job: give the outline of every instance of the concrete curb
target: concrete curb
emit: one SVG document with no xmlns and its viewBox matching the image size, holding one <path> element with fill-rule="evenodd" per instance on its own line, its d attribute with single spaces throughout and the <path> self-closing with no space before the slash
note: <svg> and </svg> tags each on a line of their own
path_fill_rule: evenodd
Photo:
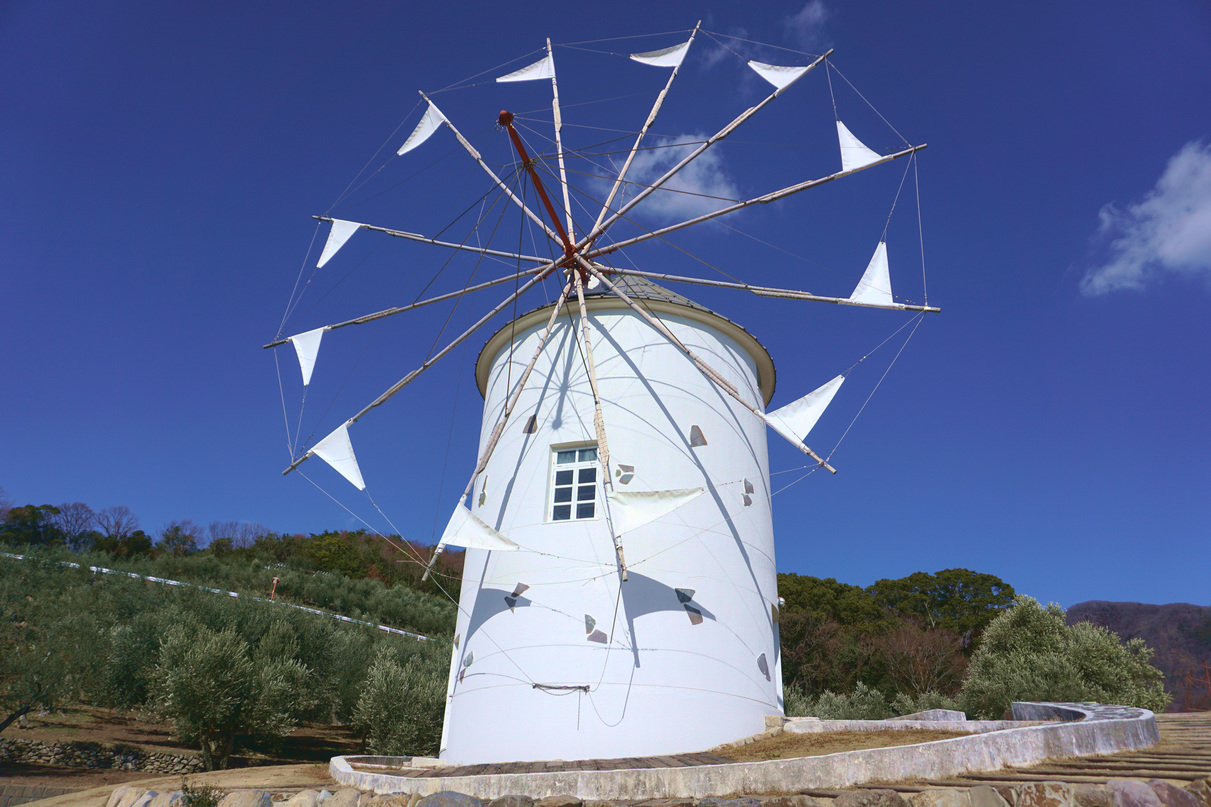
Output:
<svg viewBox="0 0 1211 807">
<path fill-rule="evenodd" d="M 1009 766 L 1031 765 L 1045 759 L 1108 753 L 1150 746 L 1160 742 L 1154 714 L 1146 709 L 1092 704 L 1014 703 L 1015 719 L 1067 721 L 992 730 L 963 737 L 914 745 L 867 749 L 812 757 L 756 762 L 674 768 L 499 774 L 419 778 L 398 773 L 354 771 L 349 762 L 403 768 L 409 757 L 334 757 L 330 763 L 329 774 L 341 784 L 381 793 L 417 793 L 424 795 L 453 790 L 486 800 L 522 793 L 536 799 L 556 795 L 573 795 L 583 800 L 637 800 L 667 798 L 697 798 L 759 793 L 792 793 L 807 789 L 838 789 L 874 782 L 892 782 L 907 779 L 936 779 Z"/>
</svg>

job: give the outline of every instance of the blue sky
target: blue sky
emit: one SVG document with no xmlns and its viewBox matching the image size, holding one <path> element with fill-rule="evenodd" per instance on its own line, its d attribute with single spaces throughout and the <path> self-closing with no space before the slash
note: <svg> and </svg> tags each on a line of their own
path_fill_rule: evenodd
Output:
<svg viewBox="0 0 1211 807">
<path fill-rule="evenodd" d="M 730 35 L 804 52 L 832 48 L 837 114 L 880 152 L 899 143 L 846 80 L 911 143 L 929 143 L 917 162 L 929 301 L 944 311 L 925 320 L 833 455 L 839 475 L 815 474 L 774 497 L 779 569 L 857 583 L 958 566 L 996 574 L 1027 594 L 1066 605 L 1089 599 L 1211 603 L 1211 428 L 1211 324 L 1211 10 L 1204 2 L 934 3 L 869 2 L 528 4 L 282 3 L 114 3 L 9 2 L 0 9 L 0 243 L 5 244 L 0 279 L 0 484 L 13 502 L 127 505 L 152 532 L 171 519 L 244 520 L 298 533 L 357 526 L 351 513 L 300 477 L 279 474 L 289 461 L 275 359 L 259 346 L 273 339 L 310 245 L 312 267 L 325 234 L 310 217 L 320 213 L 429 233 L 463 193 L 472 200 L 487 189 L 447 138 L 388 161 L 419 117 L 416 90 L 435 91 L 485 70 L 506 73 L 553 39 L 570 136 L 598 142 L 587 125 L 635 131 L 666 74 L 589 50 L 641 51 L 678 43 L 699 18 L 715 38 L 700 36 L 654 133 L 666 139 L 712 132 L 766 93 L 722 42 L 760 61 L 805 63 L 806 57 L 724 38 Z M 870 256 L 903 173 L 902 160 L 793 200 L 685 235 L 678 246 L 741 279 L 846 297 Z M 470 372 L 492 325 L 353 433 L 374 502 L 409 539 L 433 540 L 473 464 L 480 402 Z M 843 371 L 907 320 L 899 313 L 775 301 L 677 288 L 747 326 L 769 349 L 779 370 L 778 406 Z M 751 195 L 837 170 L 828 80 L 817 70 L 716 151 L 697 180 L 721 195 Z M 344 342 L 328 335 L 302 431 L 323 435 L 422 359 L 451 309 L 439 307 Z M 360 233 L 316 279 L 285 333 L 414 297 L 446 258 Z M 507 153 L 492 123 L 499 108 L 540 109 L 543 85 L 483 85 L 433 96 L 486 155 Z M 922 299 L 915 190 L 910 174 L 888 232 L 894 289 L 909 299 Z M 859 368 L 809 442 L 825 451 L 837 443 L 899 348 L 903 333 Z M 323 467 L 308 474 L 354 513 L 387 530 L 371 503 Z M 719 277 L 684 252 L 635 251 L 644 268 Z M 448 327 L 459 329 L 505 294 L 489 290 L 455 308 Z M 802 455 L 770 440 L 775 480 L 795 480 Z M 293 354 L 280 354 L 285 400 L 295 416 L 301 394 Z M 472 265 L 455 262 L 431 289 L 455 289 Z M 334 207 L 363 166 L 382 170 Z M 449 194 L 440 206 L 415 191 L 432 185 Z M 660 33 L 656 36 L 568 48 L 561 44 Z M 437 158 L 454 173 L 412 174 Z M 612 96 L 616 86 L 642 95 L 575 107 Z"/>
</svg>

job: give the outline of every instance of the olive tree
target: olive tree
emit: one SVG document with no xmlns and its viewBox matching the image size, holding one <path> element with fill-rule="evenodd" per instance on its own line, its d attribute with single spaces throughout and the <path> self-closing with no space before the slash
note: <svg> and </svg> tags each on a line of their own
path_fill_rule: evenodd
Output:
<svg viewBox="0 0 1211 807">
<path fill-rule="evenodd" d="M 273 658 L 257 653 L 231 628 L 217 632 L 198 623 L 176 625 L 163 640 L 152 686 L 157 712 L 170 721 L 180 740 L 199 744 L 207 770 L 225 769 L 240 737 L 272 738 L 285 736 L 294 728 L 298 706 L 307 700 L 309 670 L 294 659 Z"/>
<path fill-rule="evenodd" d="M 1017 596 L 1012 606 L 989 623 L 981 644 L 972 657 L 959 699 L 968 714 L 980 719 L 999 719 L 1014 701 L 1098 702 L 1141 707 L 1161 712 L 1171 698 L 1163 689 L 1163 673 L 1149 663 L 1154 653 L 1140 638 L 1123 643 L 1112 631 L 1086 623 L 1067 626 L 1064 609 L 1053 603 L 1044 608 L 1031 597 Z"/>
<path fill-rule="evenodd" d="M 401 664 L 391 648 L 382 644 L 367 674 L 354 714 L 354 724 L 362 732 L 371 753 L 389 755 L 435 756 L 439 750 L 447 681 L 440 667 L 426 663 L 423 657 L 413 657 Z"/>
</svg>

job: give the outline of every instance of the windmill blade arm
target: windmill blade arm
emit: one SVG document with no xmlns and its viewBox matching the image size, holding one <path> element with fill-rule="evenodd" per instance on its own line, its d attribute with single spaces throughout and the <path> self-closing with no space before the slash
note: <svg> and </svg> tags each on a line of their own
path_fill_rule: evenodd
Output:
<svg viewBox="0 0 1211 807">
<path fill-rule="evenodd" d="M 389 308 L 338 323 L 326 326 L 324 330 L 332 330 L 352 325 L 364 324 L 418 308 L 434 303 L 456 298 L 465 294 L 509 282 L 513 282 L 532 273 L 532 270 L 526 270 L 467 287 L 460 290 L 443 294 L 404 306 Z M 276 340 L 262 346 L 266 349 L 290 343 L 290 338 Z"/>
<path fill-rule="evenodd" d="M 652 316 L 617 287 L 588 261 L 581 259 L 581 264 L 611 291 L 685 353 L 706 376 L 717 384 L 735 400 L 764 422 L 769 422 L 765 413 L 758 407 L 741 396 L 735 386 L 731 384 L 687 347 L 661 322 Z M 814 459 L 824 468 L 835 474 L 836 470 L 826 461 L 804 444 L 800 443 L 799 447 L 806 454 Z"/>
<path fill-rule="evenodd" d="M 752 406 L 744 402 L 735 386 L 725 379 L 678 339 L 666 325 L 646 311 L 607 278 L 594 266 L 586 260 L 579 259 L 580 265 L 597 278 L 615 295 L 650 324 L 675 346 L 689 357 L 701 372 L 751 409 Z"/>
<path fill-rule="evenodd" d="M 469 328 L 428 359 L 419 367 L 402 378 L 346 422 L 346 426 L 352 425 L 373 409 L 384 403 L 413 381 L 527 291 L 545 278 L 548 272 L 544 271 L 536 275 L 516 290 Z M 313 454 L 313 450 L 309 450 L 282 472 L 286 474 L 293 470 Z"/>
<path fill-rule="evenodd" d="M 614 274 L 636 276 L 660 280 L 748 291 L 758 296 L 829 303 L 865 307 L 933 313 L 940 312 L 941 308 L 912 304 L 879 304 L 856 302 L 850 299 L 816 295 L 805 291 L 758 286 L 744 283 L 714 280 L 629 269 L 613 269 Z"/>
<path fill-rule="evenodd" d="M 674 81 L 678 75 L 680 67 L 680 63 L 673 68 L 664 88 L 658 95 L 652 108 L 625 161 L 590 232 L 598 232 L 606 215 L 610 212 L 610 207 L 617 193 L 620 189 L 642 142 L 648 131 L 653 124 Z M 692 44 L 700 26 L 700 21 L 695 27 L 686 45 L 687 50 Z"/>
<path fill-rule="evenodd" d="M 614 526 L 609 507 L 609 494 L 613 491 L 609 465 L 609 446 L 601 404 L 601 400 L 592 348 L 592 331 L 583 291 L 584 284 L 581 272 L 572 272 L 578 301 L 582 324 L 583 346 L 594 407 L 594 424 L 597 441 L 597 455 L 601 471 L 602 487 L 604 493 L 603 504 L 607 517 L 619 567 L 621 580 L 626 583 L 628 575 L 621 538 Z"/>
<path fill-rule="evenodd" d="M 400 230 L 360 223 L 359 228 L 383 233 L 391 236 L 448 248 L 457 250 L 539 264 L 547 263 L 549 259 L 540 257 L 468 245 L 463 243 L 449 242 L 428 237 L 423 235 Z M 312 216 L 317 220 L 331 222 L 335 219 L 325 216 Z"/>
<path fill-rule="evenodd" d="M 795 81 L 777 89 L 759 103 L 747 110 L 702 143 L 676 165 L 630 200 L 604 222 L 593 228 L 577 247 L 582 248 L 596 239 L 619 219 L 654 192 L 715 143 L 725 138 L 746 121 L 775 99 Z M 806 68 L 796 81 L 824 61 L 834 51 L 831 49 Z"/>
<path fill-rule="evenodd" d="M 555 323 L 571 289 L 570 284 L 565 284 L 548 320 L 547 326 L 539 340 L 532 358 L 519 379 L 508 401 L 501 417 L 488 440 L 471 477 L 459 500 L 462 503 L 473 490 L 475 480 L 486 467 L 498 443 L 504 428 L 553 330 Z M 421 582 L 426 582 L 439 556 L 444 549 L 445 541 L 443 540 L 437 544 L 421 578 Z"/>
<path fill-rule="evenodd" d="M 566 227 L 570 240 L 575 240 L 574 227 L 570 203 L 564 152 L 561 139 L 562 121 L 553 51 L 550 38 L 547 38 L 547 51 L 551 66 L 552 107 L 554 130 L 554 135 L 566 223 Z"/>
<path fill-rule="evenodd" d="M 498 188 L 532 221 L 540 227 L 553 241 L 560 242 L 558 234 L 554 231 L 512 191 L 487 164 L 483 159 L 481 154 L 476 150 L 451 121 L 443 115 L 443 122 L 453 133 L 458 141 L 468 153 L 487 174 Z M 422 92 L 422 97 L 431 104 L 430 98 Z"/>
<path fill-rule="evenodd" d="M 587 252 L 586 257 L 591 259 L 639 243 L 664 236 L 682 229 L 758 204 L 767 204 L 890 161 L 909 155 L 926 148 L 928 144 L 921 144 L 889 155 L 863 166 L 846 171 L 838 172 L 824 177 L 795 184 L 758 197 L 732 204 L 715 211 L 655 230 L 597 249 Z M 625 207 L 620 213 L 629 208 Z"/>
</svg>

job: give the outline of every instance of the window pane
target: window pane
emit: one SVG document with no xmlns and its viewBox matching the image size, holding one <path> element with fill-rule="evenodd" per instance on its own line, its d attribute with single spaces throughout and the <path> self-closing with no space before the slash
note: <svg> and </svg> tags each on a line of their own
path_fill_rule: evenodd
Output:
<svg viewBox="0 0 1211 807">
<path fill-rule="evenodd" d="M 565 470 L 561 471 L 557 471 L 555 477 L 555 485 L 569 485 L 573 484 L 573 476 L 574 472 L 571 470 Z"/>
<path fill-rule="evenodd" d="M 572 487 L 561 487 L 555 489 L 554 496 L 554 503 L 566 503 L 572 500 Z"/>
<path fill-rule="evenodd" d="M 557 464 L 565 464 L 575 462 L 576 458 L 576 450 L 565 450 L 557 452 L 556 460 Z"/>
<path fill-rule="evenodd" d="M 593 500 L 595 497 L 595 486 L 591 485 L 581 486 L 578 488 L 577 499 L 580 501 Z"/>
<path fill-rule="evenodd" d="M 579 462 L 594 461 L 597 459 L 597 448 L 579 449 Z"/>
<path fill-rule="evenodd" d="M 553 510 L 553 520 L 566 520 L 570 519 L 571 509 L 571 505 L 556 505 Z"/>
<path fill-rule="evenodd" d="M 587 503 L 577 504 L 576 519 L 592 518 L 594 514 L 594 502 L 589 502 Z"/>
<path fill-rule="evenodd" d="M 583 468 L 579 470 L 579 482 L 582 484 L 595 482 L 596 476 L 596 467 L 592 467 L 588 468 Z"/>
</svg>

